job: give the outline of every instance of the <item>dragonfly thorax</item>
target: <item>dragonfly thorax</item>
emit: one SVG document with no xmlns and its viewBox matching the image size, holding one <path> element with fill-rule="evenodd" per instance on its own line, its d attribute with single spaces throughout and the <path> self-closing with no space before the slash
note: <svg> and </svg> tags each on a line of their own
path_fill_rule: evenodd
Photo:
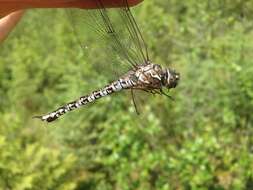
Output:
<svg viewBox="0 0 253 190">
<path fill-rule="evenodd" d="M 136 79 L 132 81 L 134 85 L 130 88 L 144 89 L 145 90 L 160 89 L 164 87 L 169 89 L 171 88 L 175 88 L 177 85 L 180 78 L 179 74 L 172 69 L 169 69 L 163 68 L 158 64 L 149 63 L 149 64 L 144 65 L 140 65 L 135 71 L 135 72 L 130 74 L 130 75 L 135 77 L 128 77 L 131 79 Z"/>
</svg>

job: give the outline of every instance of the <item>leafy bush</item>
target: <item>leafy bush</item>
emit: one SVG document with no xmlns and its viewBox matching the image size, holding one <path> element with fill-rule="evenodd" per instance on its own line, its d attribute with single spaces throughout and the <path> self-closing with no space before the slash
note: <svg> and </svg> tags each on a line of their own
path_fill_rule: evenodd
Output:
<svg viewBox="0 0 253 190">
<path fill-rule="evenodd" d="M 1 48 L 0 55 L 0 131 L 0 163 L 1 179 L 0 184 L 3 188 L 38 189 L 156 189 L 253 189 L 252 125 L 253 121 L 253 66 L 251 53 L 253 48 L 252 13 L 253 2 L 238 0 L 233 2 L 227 1 L 198 1 L 194 0 L 184 1 L 153 1 L 147 0 L 133 10 L 139 22 L 149 47 L 153 61 L 167 67 L 175 67 L 181 74 L 180 85 L 170 94 L 177 100 L 173 102 L 164 97 L 157 97 L 142 95 L 145 102 L 141 108 L 142 114 L 137 117 L 134 112 L 134 108 L 126 92 L 113 95 L 72 113 L 49 125 L 30 119 L 35 115 L 49 111 L 64 103 L 105 85 L 109 76 L 103 73 L 103 60 L 91 49 L 89 58 L 83 56 L 71 29 L 71 25 L 63 11 L 49 10 L 29 11 L 17 29 Z M 91 34 L 87 32 L 87 40 L 91 39 Z M 91 65 L 92 57 L 97 64 Z"/>
</svg>

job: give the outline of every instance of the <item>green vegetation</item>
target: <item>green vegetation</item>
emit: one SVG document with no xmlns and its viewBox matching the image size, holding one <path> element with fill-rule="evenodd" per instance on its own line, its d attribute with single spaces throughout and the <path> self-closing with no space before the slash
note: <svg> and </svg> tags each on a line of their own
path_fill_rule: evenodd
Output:
<svg viewBox="0 0 253 190">
<path fill-rule="evenodd" d="M 146 0 L 133 10 L 148 43 L 153 61 L 168 67 L 175 67 L 181 74 L 181 84 L 170 94 L 177 100 L 173 102 L 165 97 L 144 96 L 146 103 L 142 107 L 142 115 L 136 116 L 129 94 L 125 92 L 113 95 L 65 116 L 55 123 L 47 124 L 32 119 L 32 116 L 50 111 L 63 103 L 74 99 L 106 84 L 107 78 L 99 64 L 89 64 L 90 60 L 83 55 L 74 36 L 68 19 L 63 10 L 36 10 L 28 11 L 23 20 L 5 43 L 0 47 L 0 189 L 42 189 L 133 190 L 162 190 L 187 189 L 200 190 L 253 189 L 253 29 L 253 1 L 241 0 L 230 1 L 226 0 L 199 1 L 195 0 L 181 1 L 176 0 L 160 1 Z M 96 62 L 103 63 L 95 53 L 91 51 L 91 57 L 96 58 Z M 89 34 L 85 34 L 89 40 Z"/>
</svg>

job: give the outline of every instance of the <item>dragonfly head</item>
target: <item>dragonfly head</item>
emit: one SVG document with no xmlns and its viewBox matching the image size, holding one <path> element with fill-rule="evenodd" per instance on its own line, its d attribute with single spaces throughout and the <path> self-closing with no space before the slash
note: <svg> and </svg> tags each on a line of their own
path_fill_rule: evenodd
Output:
<svg viewBox="0 0 253 190">
<path fill-rule="evenodd" d="M 171 88 L 175 88 L 177 86 L 180 79 L 180 74 L 175 71 L 176 70 L 170 69 L 165 69 L 164 76 L 162 80 L 162 84 L 169 89 Z"/>
</svg>

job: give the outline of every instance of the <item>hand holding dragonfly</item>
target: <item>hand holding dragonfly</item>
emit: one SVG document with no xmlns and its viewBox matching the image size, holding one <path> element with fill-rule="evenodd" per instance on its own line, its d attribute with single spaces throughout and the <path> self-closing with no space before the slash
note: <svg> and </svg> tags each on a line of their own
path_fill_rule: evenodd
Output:
<svg viewBox="0 0 253 190">
<path fill-rule="evenodd" d="M 0 43 L 5 39 L 6 39 L 8 35 L 16 25 L 22 17 L 24 11 L 21 10 L 23 10 L 37 8 L 72 8 L 91 9 L 95 9 L 99 7 L 97 6 L 96 1 L 90 0 L 32 0 L 34 1 L 28 0 L 0 0 L 0 18 L 3 17 L 0 21 Z M 115 3 L 115 1 L 111 0 L 104 0 L 103 3 L 106 7 L 121 7 L 122 5 L 121 1 Z M 129 6 L 133 6 L 141 2 L 143 0 L 129 0 Z"/>
</svg>

